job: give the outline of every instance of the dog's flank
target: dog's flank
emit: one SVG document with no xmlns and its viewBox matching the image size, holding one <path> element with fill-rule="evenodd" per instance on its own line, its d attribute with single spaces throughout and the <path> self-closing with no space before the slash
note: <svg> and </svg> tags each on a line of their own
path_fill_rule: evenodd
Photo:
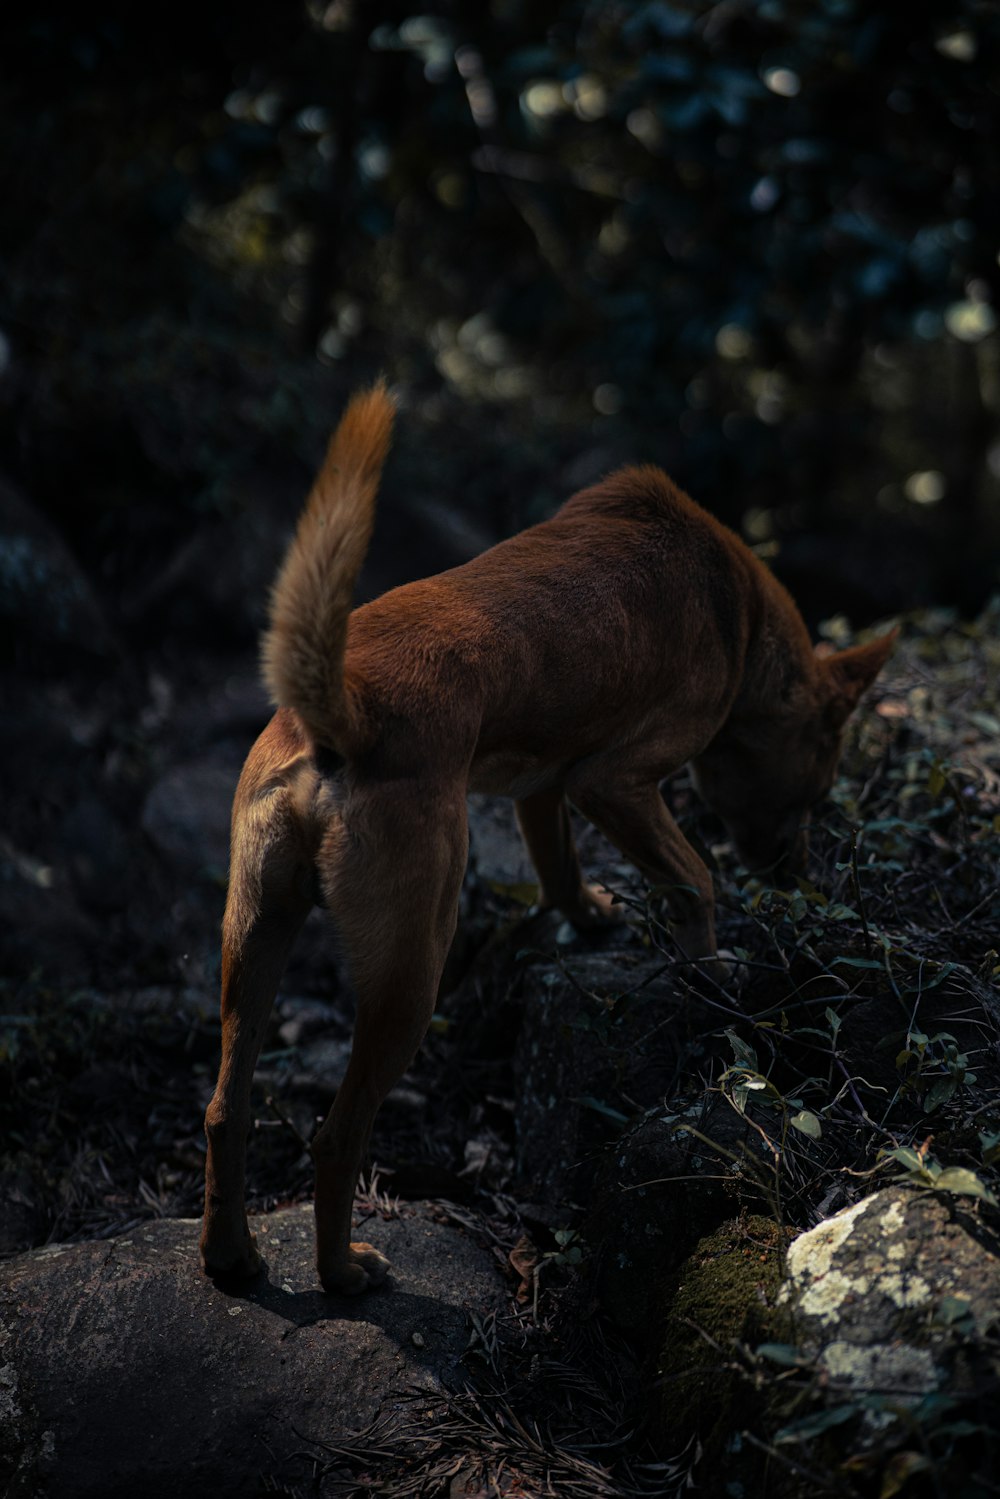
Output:
<svg viewBox="0 0 1000 1499">
<path fill-rule="evenodd" d="M 207 1270 L 252 1275 L 260 1263 L 244 1210 L 244 1163 L 253 1070 L 285 959 L 319 889 L 340 932 L 359 998 L 353 1052 L 330 1115 L 315 1137 L 317 1264 L 325 1288 L 354 1293 L 382 1280 L 388 1265 L 370 1245 L 350 1242 L 352 1197 L 378 1106 L 412 1060 L 429 1022 L 455 926 L 467 851 L 466 793 L 482 789 L 514 797 L 517 821 L 539 876 L 541 900 L 581 928 L 617 919 L 609 894 L 582 880 L 568 813 L 572 803 L 665 894 L 679 951 L 718 976 L 711 875 L 671 816 L 659 788 L 662 779 L 690 760 L 700 791 L 722 817 L 749 867 L 803 864 L 810 808 L 833 783 L 844 723 L 892 649 L 893 634 L 825 660 L 817 657 L 792 598 L 742 542 L 653 468 L 627 468 L 569 500 L 555 516 L 453 570 L 394 590 L 351 613 L 351 596 L 370 536 L 376 488 L 391 429 L 392 403 L 380 385 L 352 402 L 334 437 L 276 585 L 264 654 L 266 677 L 280 708 L 251 750 L 234 799 L 229 893 L 223 927 L 222 1066 L 206 1119 L 208 1142 L 203 1258 Z"/>
<path fill-rule="evenodd" d="M 269 627 L 262 642 L 262 675 L 276 705 L 295 709 L 316 743 L 346 753 L 353 740 L 357 721 L 349 684 L 344 681 L 344 656 L 348 621 L 356 582 L 370 541 L 379 481 L 391 439 L 395 407 L 383 382 L 353 398 L 332 439 L 272 592 Z"/>
</svg>

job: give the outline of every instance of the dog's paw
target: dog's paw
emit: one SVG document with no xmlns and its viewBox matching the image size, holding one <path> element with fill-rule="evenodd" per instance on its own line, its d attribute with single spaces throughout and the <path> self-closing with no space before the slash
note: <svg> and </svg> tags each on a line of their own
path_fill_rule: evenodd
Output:
<svg viewBox="0 0 1000 1499">
<path fill-rule="evenodd" d="M 578 898 L 571 907 L 564 908 L 563 913 L 574 928 L 579 931 L 600 929 L 621 922 L 624 918 L 626 909 L 623 903 L 615 901 L 615 897 L 602 885 L 581 885 Z"/>
<path fill-rule="evenodd" d="M 262 1269 L 263 1262 L 257 1248 L 256 1236 L 248 1232 L 236 1242 L 203 1236 L 200 1246 L 201 1263 L 205 1274 L 216 1279 L 250 1280 L 256 1277 Z"/>
<path fill-rule="evenodd" d="M 332 1294 L 356 1295 L 380 1284 L 385 1280 L 390 1268 L 390 1261 L 371 1245 L 363 1242 L 349 1244 L 347 1259 L 327 1268 L 319 1267 L 319 1274 L 324 1290 Z"/>
</svg>

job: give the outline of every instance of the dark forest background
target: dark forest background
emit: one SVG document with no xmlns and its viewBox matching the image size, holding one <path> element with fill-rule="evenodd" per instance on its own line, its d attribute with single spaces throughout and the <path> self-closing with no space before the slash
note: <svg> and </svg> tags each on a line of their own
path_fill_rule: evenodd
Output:
<svg viewBox="0 0 1000 1499">
<path fill-rule="evenodd" d="M 222 0 L 157 10 L 107 0 L 69 12 L 24 6 L 3 23 L 0 438 L 2 471 L 65 544 L 118 648 L 251 644 L 277 553 L 325 436 L 347 392 L 383 369 L 400 389 L 405 415 L 366 591 L 434 570 L 547 513 L 576 486 L 629 459 L 655 460 L 758 547 L 795 591 L 811 622 L 844 611 L 855 625 L 931 602 L 973 612 L 996 585 L 1000 541 L 1000 371 L 994 309 L 1000 290 L 1000 11 L 977 0 L 925 0 L 875 8 L 851 0 L 591 3 L 577 1 L 244 5 Z M 39 567 L 14 540 L 0 554 L 8 621 L 86 647 L 71 600 L 34 606 Z"/>
</svg>

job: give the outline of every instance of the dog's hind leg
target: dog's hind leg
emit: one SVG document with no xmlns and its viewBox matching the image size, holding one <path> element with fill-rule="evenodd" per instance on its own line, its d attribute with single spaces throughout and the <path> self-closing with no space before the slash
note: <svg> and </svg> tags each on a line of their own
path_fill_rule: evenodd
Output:
<svg viewBox="0 0 1000 1499">
<path fill-rule="evenodd" d="M 237 799 L 235 803 L 229 893 L 223 925 L 221 1014 L 222 1022 L 222 1058 L 217 1086 L 204 1118 L 207 1140 L 205 1212 L 200 1246 L 203 1265 L 208 1274 L 251 1276 L 261 1267 L 255 1240 L 248 1227 L 244 1203 L 246 1144 L 251 1124 L 250 1097 L 252 1077 L 270 1011 L 291 945 L 310 909 L 310 871 L 302 853 L 289 791 L 282 786 L 258 798 Z"/>
<path fill-rule="evenodd" d="M 516 820 L 540 880 L 540 902 L 543 907 L 556 907 L 574 925 L 583 929 L 619 920 L 623 914 L 622 906 L 613 906 L 611 894 L 602 887 L 583 883 L 566 800 L 561 787 L 552 787 L 515 802 Z"/>
<path fill-rule="evenodd" d="M 318 857 L 323 888 L 349 957 L 358 998 L 353 1048 L 347 1071 L 329 1115 L 311 1143 L 316 1167 L 317 1267 L 326 1291 L 354 1294 L 385 1279 L 389 1261 L 369 1244 L 349 1241 L 354 1193 L 379 1105 L 413 1060 L 433 1012 L 443 968 L 454 933 L 468 844 L 464 793 L 434 792 L 422 784 L 396 784 L 365 796 L 356 794 L 344 809 L 343 824 L 331 830 Z"/>
</svg>

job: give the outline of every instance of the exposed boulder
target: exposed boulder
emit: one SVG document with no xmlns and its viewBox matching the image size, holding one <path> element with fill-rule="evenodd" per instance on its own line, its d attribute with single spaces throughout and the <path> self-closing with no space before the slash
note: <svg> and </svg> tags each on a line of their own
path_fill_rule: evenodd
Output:
<svg viewBox="0 0 1000 1499">
<path fill-rule="evenodd" d="M 583 1198 L 593 1179 L 597 1152 L 620 1131 L 628 1116 L 660 1100 L 670 1074 L 676 1039 L 670 1021 L 677 1018 L 678 996 L 663 973 L 663 959 L 617 946 L 606 951 L 573 951 L 552 960 L 543 956 L 520 965 L 516 992 L 524 1004 L 514 1061 L 515 1105 L 519 1171 L 536 1198 Z"/>
<path fill-rule="evenodd" d="M 501 1284 L 491 1253 L 471 1238 L 414 1208 L 389 1221 L 373 1216 L 362 1232 L 392 1258 L 391 1287 L 356 1300 L 324 1295 L 315 1280 L 312 1209 L 299 1205 L 255 1221 L 267 1266 L 265 1279 L 236 1294 L 207 1281 L 197 1266 L 197 1223 L 172 1219 L 144 1225 L 119 1239 L 35 1250 L 0 1266 L 0 1488 L 16 1499 L 132 1499 L 173 1499 L 179 1492 L 239 1495 L 284 1487 L 308 1476 L 314 1442 L 333 1442 L 393 1408 L 409 1390 L 424 1390 L 430 1396 L 460 1378 L 459 1363 L 468 1341 L 469 1313 L 482 1315 L 498 1302 Z"/>
<path fill-rule="evenodd" d="M 767 1217 L 749 1214 L 727 1221 L 699 1240 L 680 1267 L 645 1281 L 645 1295 L 651 1318 L 646 1337 L 655 1329 L 660 1343 L 649 1355 L 655 1371 L 649 1407 L 652 1434 L 668 1452 L 688 1445 L 696 1452 L 692 1475 L 699 1493 L 790 1495 L 767 1485 L 760 1451 L 742 1440 L 742 1433 L 762 1431 L 771 1383 L 752 1378 L 752 1349 L 785 1336 L 790 1320 L 778 1308 L 782 1279 L 783 1250 L 789 1236 Z"/>
<path fill-rule="evenodd" d="M 788 1499 L 815 1493 L 923 1493 L 919 1476 L 934 1473 L 938 1491 L 986 1494 L 978 1482 L 990 1468 L 989 1442 L 1000 1366 L 996 1334 L 1000 1319 L 1000 1238 L 969 1200 L 897 1185 L 871 1195 L 794 1238 L 782 1256 L 786 1236 L 770 1219 L 748 1216 L 729 1222 L 701 1240 L 677 1273 L 659 1284 L 660 1334 L 653 1427 L 666 1449 L 696 1439 L 700 1454 L 693 1475 L 701 1491 L 772 1492 Z M 646 1289 L 652 1305 L 658 1300 L 656 1284 Z"/>
<path fill-rule="evenodd" d="M 971 1391 L 974 1366 L 992 1361 L 992 1379 L 1000 1377 L 1000 1355 L 973 1343 L 1000 1328 L 1000 1238 L 966 1199 L 950 1197 L 899 1185 L 871 1195 L 800 1235 L 790 1246 L 787 1259 L 788 1278 L 779 1300 L 791 1316 L 798 1348 L 813 1360 L 829 1405 L 865 1396 L 885 1402 L 876 1425 L 882 1429 L 930 1393 Z"/>
<path fill-rule="evenodd" d="M 677 1114 L 657 1111 L 631 1127 L 604 1154 L 597 1174 L 587 1231 L 596 1252 L 597 1285 L 602 1305 L 620 1328 L 646 1346 L 658 1337 L 663 1285 L 703 1237 L 740 1211 L 764 1212 L 769 1206 L 767 1187 L 773 1175 L 767 1147 L 754 1124 L 754 1105 L 741 1114 L 720 1094 L 710 1095 Z"/>
</svg>

